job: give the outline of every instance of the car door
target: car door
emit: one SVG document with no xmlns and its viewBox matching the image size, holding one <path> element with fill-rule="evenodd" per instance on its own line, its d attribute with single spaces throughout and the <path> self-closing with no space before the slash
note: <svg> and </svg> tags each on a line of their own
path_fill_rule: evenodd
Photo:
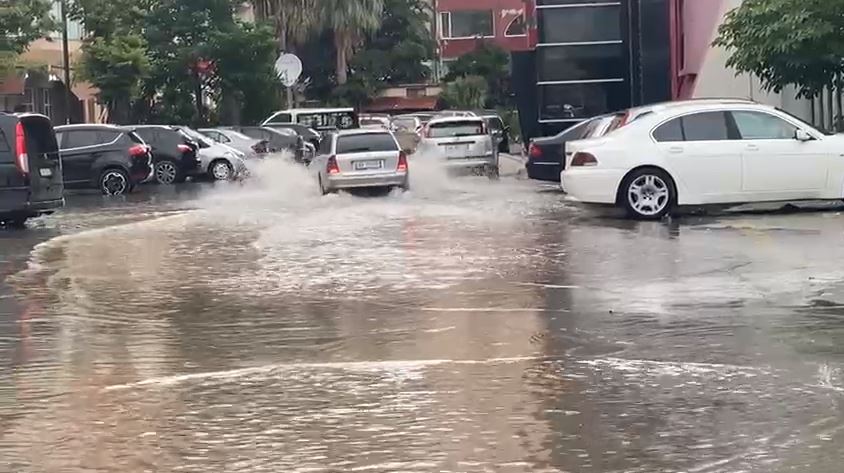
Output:
<svg viewBox="0 0 844 473">
<path fill-rule="evenodd" d="M 0 116 L 0 212 L 16 210 L 25 207 L 30 191 L 26 185 L 26 179 L 16 165 L 15 132 L 18 121 L 14 117 Z"/>
<path fill-rule="evenodd" d="M 64 130 L 57 135 L 61 152 L 63 169 L 63 176 L 66 183 L 75 183 L 88 182 L 90 179 L 90 173 L 91 167 L 98 155 L 96 147 L 98 140 L 97 131 L 93 130 Z"/>
<path fill-rule="evenodd" d="M 742 189 L 752 200 L 783 200 L 820 198 L 827 185 L 828 168 L 831 155 L 820 140 L 800 141 L 796 137 L 798 126 L 778 116 L 764 111 L 748 110 L 735 110 L 730 113 L 743 143 L 742 166 Z"/>
<path fill-rule="evenodd" d="M 742 144 L 729 125 L 727 111 L 707 111 L 693 113 L 671 119 L 661 124 L 654 130 L 653 135 L 668 171 L 674 176 L 680 189 L 678 193 L 681 204 L 701 204 L 739 202 L 743 200 L 741 175 L 742 163 Z"/>
</svg>

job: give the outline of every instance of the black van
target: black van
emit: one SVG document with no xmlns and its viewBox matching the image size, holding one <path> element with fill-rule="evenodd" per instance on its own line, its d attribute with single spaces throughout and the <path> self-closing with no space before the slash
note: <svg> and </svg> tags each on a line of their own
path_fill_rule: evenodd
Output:
<svg viewBox="0 0 844 473">
<path fill-rule="evenodd" d="M 12 114 L 0 113 L 0 221 L 12 226 L 21 226 L 29 218 L 54 211 L 64 206 L 62 167 L 57 141 L 52 124 L 46 116 L 34 114 Z"/>
</svg>

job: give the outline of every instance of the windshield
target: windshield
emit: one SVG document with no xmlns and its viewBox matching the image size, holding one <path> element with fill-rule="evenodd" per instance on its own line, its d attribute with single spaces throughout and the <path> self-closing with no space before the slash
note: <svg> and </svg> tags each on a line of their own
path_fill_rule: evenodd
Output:
<svg viewBox="0 0 844 473">
<path fill-rule="evenodd" d="M 181 133 L 192 139 L 196 141 L 204 147 L 210 147 L 212 144 L 212 140 L 210 140 L 205 136 L 193 129 L 186 127 L 180 127 L 179 129 Z"/>
<path fill-rule="evenodd" d="M 398 146 L 392 136 L 387 133 L 372 133 L 370 134 L 362 134 L 356 135 L 340 136 L 337 141 L 337 154 L 367 152 L 398 151 Z"/>
<path fill-rule="evenodd" d="M 433 138 L 454 137 L 482 135 L 486 134 L 483 122 L 479 121 L 457 121 L 453 122 L 437 123 L 429 125 L 429 137 Z"/>
<path fill-rule="evenodd" d="M 241 140 L 252 141 L 253 139 L 244 134 L 241 133 L 237 131 L 231 130 L 226 130 L 226 131 L 222 133 L 230 137 L 231 138 L 235 138 Z"/>
</svg>

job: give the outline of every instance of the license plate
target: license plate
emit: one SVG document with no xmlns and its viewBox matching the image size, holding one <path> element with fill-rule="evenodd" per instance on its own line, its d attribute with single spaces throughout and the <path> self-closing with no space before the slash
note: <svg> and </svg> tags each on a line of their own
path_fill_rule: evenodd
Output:
<svg viewBox="0 0 844 473">
<path fill-rule="evenodd" d="M 383 166 L 383 160 L 369 160 L 365 161 L 355 161 L 354 166 L 355 170 L 360 170 L 381 169 Z"/>
<path fill-rule="evenodd" d="M 450 156 L 459 156 L 465 154 L 469 149 L 469 145 L 459 144 L 461 145 L 446 145 L 446 153 Z"/>
<path fill-rule="evenodd" d="M 39 168 L 39 173 L 41 177 L 52 177 L 53 174 L 52 169 L 48 168 Z"/>
</svg>

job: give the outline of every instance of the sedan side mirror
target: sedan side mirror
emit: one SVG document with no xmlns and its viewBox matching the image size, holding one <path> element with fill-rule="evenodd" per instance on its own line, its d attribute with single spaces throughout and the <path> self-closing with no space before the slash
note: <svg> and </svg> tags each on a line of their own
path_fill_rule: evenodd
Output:
<svg viewBox="0 0 844 473">
<path fill-rule="evenodd" d="M 795 134 L 794 138 L 799 141 L 802 142 L 812 141 L 814 139 L 809 133 L 804 130 L 800 129 L 795 130 Z"/>
</svg>

